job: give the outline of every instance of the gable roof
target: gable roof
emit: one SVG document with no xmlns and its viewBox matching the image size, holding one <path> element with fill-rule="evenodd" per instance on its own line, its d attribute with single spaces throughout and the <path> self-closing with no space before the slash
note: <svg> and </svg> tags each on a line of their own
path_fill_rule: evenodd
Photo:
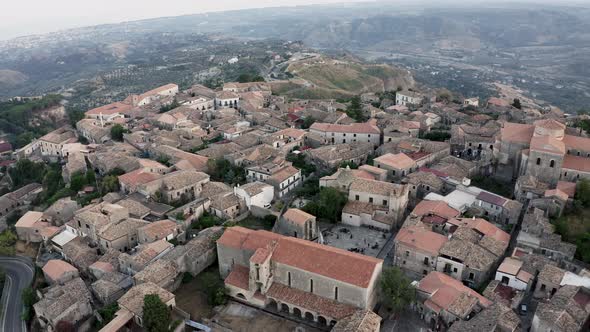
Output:
<svg viewBox="0 0 590 332">
<path fill-rule="evenodd" d="M 433 255 L 438 255 L 439 251 L 447 240 L 447 237 L 441 234 L 430 231 L 418 226 L 403 227 L 395 237 L 395 242 L 400 243 L 418 250 L 424 251 Z"/>
<path fill-rule="evenodd" d="M 313 242 L 280 235 L 266 231 L 258 230 L 254 231 L 237 226 L 226 229 L 222 237 L 217 241 L 218 245 L 228 246 L 238 249 L 254 251 L 259 248 L 264 247 L 274 242 L 276 243 L 271 258 L 275 263 L 283 264 L 350 284 L 364 288 L 368 287 L 377 268 L 382 264 L 382 260 L 332 247 L 319 244 Z"/>
</svg>

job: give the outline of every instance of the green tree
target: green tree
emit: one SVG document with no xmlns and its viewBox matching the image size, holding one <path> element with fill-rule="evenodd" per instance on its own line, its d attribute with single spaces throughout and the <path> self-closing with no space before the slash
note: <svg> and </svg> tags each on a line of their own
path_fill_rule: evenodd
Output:
<svg viewBox="0 0 590 332">
<path fill-rule="evenodd" d="M 146 331 L 151 332 L 166 332 L 170 330 L 171 320 L 171 316 L 170 309 L 162 301 L 158 295 L 154 294 L 149 294 L 144 297 L 143 314 L 143 324 Z"/>
<path fill-rule="evenodd" d="M 101 193 L 105 194 L 111 192 L 115 192 L 119 191 L 119 182 L 117 176 L 113 175 L 109 175 L 105 177 L 104 177 L 101 183 L 101 187 L 100 189 Z"/>
<path fill-rule="evenodd" d="M 41 183 L 44 177 L 47 170 L 46 164 L 33 162 L 28 159 L 20 159 L 15 165 L 15 166 L 9 169 L 9 174 L 13 184 L 13 190 L 17 189 L 25 185 L 36 182 L 37 183 Z"/>
<path fill-rule="evenodd" d="M 75 192 L 77 192 L 81 190 L 87 183 L 87 179 L 86 174 L 84 174 L 80 172 L 76 172 L 71 176 L 70 183 L 70 189 Z"/>
<path fill-rule="evenodd" d="M 24 310 L 21 317 L 24 321 L 29 321 L 32 316 L 33 305 L 38 301 L 35 291 L 31 287 L 27 287 L 22 291 L 21 296 L 24 307 Z"/>
<path fill-rule="evenodd" d="M 581 204 L 585 207 L 590 207 L 590 181 L 586 179 L 580 179 L 582 180 L 578 180 L 577 184 L 576 189 L 575 199 L 581 202 Z"/>
<path fill-rule="evenodd" d="M 223 305 L 223 304 L 227 303 L 227 291 L 222 280 L 218 276 L 213 273 L 203 273 L 200 278 L 200 282 L 204 289 L 205 295 L 206 293 L 208 303 L 213 306 Z"/>
<path fill-rule="evenodd" d="M 520 99 L 516 98 L 513 101 L 512 106 L 518 109 L 522 109 L 522 107 Z"/>
<path fill-rule="evenodd" d="M 123 136 L 127 131 L 123 126 L 119 124 L 115 124 L 111 129 L 110 134 L 111 134 L 111 138 L 116 141 L 123 141 Z"/>
<path fill-rule="evenodd" d="M 350 104 L 346 111 L 346 114 L 351 118 L 358 122 L 362 122 L 366 120 L 365 116 L 362 109 L 361 98 L 358 96 L 356 96 L 351 99 Z"/>
<path fill-rule="evenodd" d="M 411 281 L 406 277 L 400 269 L 396 267 L 384 268 L 379 282 L 379 286 L 381 291 L 382 300 L 387 309 L 395 313 L 399 313 L 415 300 L 416 293 L 415 288 L 411 285 Z"/>
<path fill-rule="evenodd" d="M 307 129 L 311 127 L 316 121 L 316 119 L 310 116 L 306 116 L 304 120 L 302 125 L 301 126 L 302 129 Z"/>
<path fill-rule="evenodd" d="M 334 188 L 322 188 L 319 193 L 318 197 L 314 199 L 303 208 L 303 210 L 320 218 L 328 220 L 335 223 L 340 219 L 344 205 L 348 202 L 346 195 Z"/>
</svg>

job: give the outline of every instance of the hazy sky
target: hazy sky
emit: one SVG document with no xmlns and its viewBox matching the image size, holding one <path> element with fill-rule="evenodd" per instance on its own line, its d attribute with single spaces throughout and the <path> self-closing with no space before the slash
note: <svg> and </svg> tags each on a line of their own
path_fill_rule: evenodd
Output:
<svg viewBox="0 0 590 332">
<path fill-rule="evenodd" d="M 69 28 L 158 17 L 171 16 L 217 11 L 278 6 L 285 6 L 368 1 L 372 0 L 170 0 L 166 1 L 160 0 L 49 0 L 2 0 L 0 6 L 0 39 L 6 39 L 18 36 L 49 32 Z"/>
</svg>

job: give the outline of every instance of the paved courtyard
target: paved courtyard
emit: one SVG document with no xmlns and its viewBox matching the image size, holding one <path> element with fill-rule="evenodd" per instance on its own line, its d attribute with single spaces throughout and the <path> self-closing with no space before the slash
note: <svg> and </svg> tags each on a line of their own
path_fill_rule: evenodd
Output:
<svg viewBox="0 0 590 332">
<path fill-rule="evenodd" d="M 365 255 L 376 257 L 384 247 L 391 233 L 387 233 L 377 230 L 364 227 L 358 227 L 341 224 L 336 225 L 325 223 L 320 223 L 320 227 L 324 238 L 325 244 L 331 246 L 346 250 L 358 252 Z"/>
</svg>

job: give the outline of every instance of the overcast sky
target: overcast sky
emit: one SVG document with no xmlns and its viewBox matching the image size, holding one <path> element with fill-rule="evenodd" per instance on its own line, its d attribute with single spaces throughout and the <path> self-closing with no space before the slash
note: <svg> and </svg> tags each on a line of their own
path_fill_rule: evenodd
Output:
<svg viewBox="0 0 590 332">
<path fill-rule="evenodd" d="M 208 12 L 254 8 L 336 3 L 353 2 L 369 2 L 377 0 L 167 0 L 21 0 L 0 0 L 0 40 L 27 35 L 45 33 L 70 28 L 151 18 L 192 14 Z M 423 3 L 431 3 L 440 5 L 444 2 L 464 3 L 464 0 L 379 0 L 388 2 Z M 516 0 L 520 3 L 527 2 L 541 2 L 555 4 L 567 2 L 572 3 L 588 4 L 588 0 Z M 501 2 L 511 3 L 515 0 L 466 0 L 469 5 L 485 4 Z"/>
<path fill-rule="evenodd" d="M 2 0 L 0 6 L 0 39 L 6 39 L 18 36 L 43 33 L 69 28 L 93 25 L 167 16 L 174 16 L 215 11 L 267 7 L 352 2 L 372 1 L 370 0 L 171 0 L 165 1 L 157 0 Z"/>
</svg>

